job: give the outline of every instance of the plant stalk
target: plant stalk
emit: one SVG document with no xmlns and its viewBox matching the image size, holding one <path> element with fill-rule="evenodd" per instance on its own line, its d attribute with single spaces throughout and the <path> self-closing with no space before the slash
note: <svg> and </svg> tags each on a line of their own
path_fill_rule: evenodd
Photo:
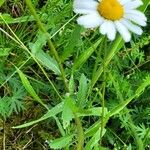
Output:
<svg viewBox="0 0 150 150">
<path fill-rule="evenodd" d="M 40 30 L 47 36 L 47 40 L 48 46 L 51 51 L 51 52 L 54 56 L 56 60 L 58 63 L 61 73 L 64 84 L 67 91 L 68 91 L 69 87 L 68 89 L 68 85 L 64 69 L 61 63 L 61 59 L 60 59 L 58 54 L 51 40 L 51 38 L 49 34 L 45 28 L 44 27 L 39 17 L 38 16 L 32 3 L 31 0 L 26 0 L 26 2 L 25 0 L 26 4 L 28 7 L 31 13 L 34 17 Z"/>
<path fill-rule="evenodd" d="M 82 124 L 80 120 L 76 114 L 74 112 L 75 122 L 77 126 L 77 133 L 78 131 L 77 136 L 78 141 L 77 146 L 77 150 L 83 150 L 84 142 L 84 132 L 82 126 Z"/>
</svg>

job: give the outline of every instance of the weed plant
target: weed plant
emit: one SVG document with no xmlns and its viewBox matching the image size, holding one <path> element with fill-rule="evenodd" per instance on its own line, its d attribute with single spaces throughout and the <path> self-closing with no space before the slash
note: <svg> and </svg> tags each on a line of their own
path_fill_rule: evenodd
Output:
<svg viewBox="0 0 150 150">
<path fill-rule="evenodd" d="M 145 12 L 148 19 L 147 25 L 142 36 L 132 35 L 132 41 L 125 44 L 119 34 L 114 42 L 110 42 L 103 36 L 99 34 L 98 29 L 88 30 L 76 24 L 77 15 L 73 14 L 72 1 L 68 0 L 21 0 L 0 0 L 0 150 L 43 150 L 58 149 L 71 150 L 75 149 L 80 150 L 150 150 L 150 65 L 150 13 L 149 0 L 145 0 L 143 5 L 140 9 Z"/>
</svg>

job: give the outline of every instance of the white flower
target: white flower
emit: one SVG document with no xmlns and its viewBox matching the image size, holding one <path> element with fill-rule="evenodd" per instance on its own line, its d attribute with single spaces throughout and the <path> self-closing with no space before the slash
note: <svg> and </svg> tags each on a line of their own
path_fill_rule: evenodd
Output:
<svg viewBox="0 0 150 150">
<path fill-rule="evenodd" d="M 130 31 L 138 35 L 141 35 L 143 31 L 142 30 L 139 26 L 146 26 L 146 23 L 147 19 L 143 13 L 136 9 L 144 3 L 140 0 L 98 0 L 100 1 L 92 0 L 74 0 L 73 8 L 75 13 L 84 14 L 77 19 L 78 24 L 82 25 L 86 28 L 92 28 L 99 27 L 99 30 L 101 34 L 106 35 L 112 41 L 115 39 L 117 31 L 120 33 L 125 42 L 129 42 L 131 39 L 131 35 Z"/>
</svg>

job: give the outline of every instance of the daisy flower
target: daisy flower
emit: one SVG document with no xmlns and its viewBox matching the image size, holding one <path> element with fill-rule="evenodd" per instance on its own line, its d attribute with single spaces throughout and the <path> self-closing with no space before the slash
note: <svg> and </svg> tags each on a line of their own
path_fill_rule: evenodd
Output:
<svg viewBox="0 0 150 150">
<path fill-rule="evenodd" d="M 92 28 L 99 27 L 99 30 L 101 34 L 106 35 L 112 41 L 115 39 L 117 31 L 118 31 L 124 40 L 125 42 L 129 42 L 131 39 L 131 32 L 132 32 L 138 35 L 141 35 L 143 31 L 140 27 L 141 26 L 146 26 L 146 23 L 147 19 L 143 13 L 136 9 L 144 3 L 140 0 L 98 0 L 100 1 L 92 0 L 74 0 L 73 8 L 75 13 L 84 14 L 78 18 L 77 21 L 78 23 L 86 28 Z"/>
</svg>

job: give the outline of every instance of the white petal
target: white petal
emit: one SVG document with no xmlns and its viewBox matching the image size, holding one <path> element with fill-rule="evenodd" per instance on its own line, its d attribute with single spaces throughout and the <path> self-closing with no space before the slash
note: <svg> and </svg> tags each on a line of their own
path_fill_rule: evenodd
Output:
<svg viewBox="0 0 150 150">
<path fill-rule="evenodd" d="M 135 9 L 144 4 L 143 3 L 141 0 L 133 0 L 135 1 L 131 1 L 125 4 L 124 7 L 126 9 Z"/>
<path fill-rule="evenodd" d="M 89 13 L 93 11 L 96 11 L 97 9 L 98 2 L 97 2 L 93 0 L 74 0 L 73 6 L 75 14 L 76 13 L 81 13 L 85 14 Z"/>
<path fill-rule="evenodd" d="M 101 25 L 99 29 L 100 33 L 104 35 L 107 34 L 107 21 L 106 19 L 102 25 Z"/>
<path fill-rule="evenodd" d="M 135 25 L 129 21 L 125 19 L 123 19 L 120 21 L 125 27 L 126 25 L 127 29 L 134 33 L 138 34 L 136 35 L 141 35 L 143 32 L 141 28 Z"/>
<path fill-rule="evenodd" d="M 131 1 L 132 0 L 119 0 L 119 1 L 121 5 L 125 5 L 127 3 Z"/>
<path fill-rule="evenodd" d="M 141 12 L 137 10 L 127 10 L 129 9 L 125 10 L 126 14 L 130 14 L 129 15 L 131 14 L 137 16 L 141 19 L 145 21 L 147 21 L 147 19 L 144 13 Z"/>
<path fill-rule="evenodd" d="M 146 26 L 146 21 L 142 20 L 143 19 L 137 16 L 138 15 L 130 14 L 125 14 L 124 17 L 125 18 L 130 20 L 134 22 L 139 25 L 144 26 Z"/>
<path fill-rule="evenodd" d="M 84 9 L 74 9 L 74 12 L 80 14 L 89 14 L 97 12 L 96 10 Z"/>
<path fill-rule="evenodd" d="M 118 21 L 113 22 L 115 23 L 116 27 L 116 28 L 123 38 L 125 42 L 129 42 L 131 38 L 131 34 L 130 33 L 125 26 Z"/>
<path fill-rule="evenodd" d="M 116 29 L 114 23 L 112 21 L 108 21 L 107 24 L 107 34 L 108 38 L 112 41 L 115 39 L 116 35 Z"/>
<path fill-rule="evenodd" d="M 94 28 L 101 25 L 103 21 L 103 20 L 98 13 L 94 13 L 86 15 L 85 15 L 78 18 L 77 20 L 78 24 L 82 25 L 86 28 Z"/>
<path fill-rule="evenodd" d="M 101 25 L 99 29 L 101 34 L 106 35 L 107 34 L 109 40 L 113 41 L 115 39 L 116 35 L 116 29 L 114 23 L 111 21 L 105 20 L 103 24 Z"/>
</svg>

